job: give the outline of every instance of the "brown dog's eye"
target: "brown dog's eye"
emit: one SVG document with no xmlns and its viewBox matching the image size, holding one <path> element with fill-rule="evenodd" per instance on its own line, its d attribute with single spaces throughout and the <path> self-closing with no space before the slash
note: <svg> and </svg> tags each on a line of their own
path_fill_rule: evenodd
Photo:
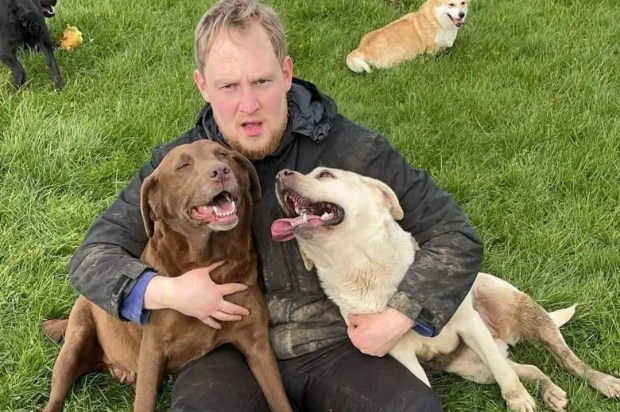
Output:
<svg viewBox="0 0 620 412">
<path fill-rule="evenodd" d="M 216 155 L 216 156 L 219 160 L 223 160 L 227 158 L 228 158 L 228 154 L 225 152 L 218 152 Z"/>
<path fill-rule="evenodd" d="M 320 178 L 334 178 L 333 174 L 326 170 L 324 170 L 320 172 L 317 177 Z"/>
<path fill-rule="evenodd" d="M 178 171 L 186 168 L 190 166 L 190 163 L 188 162 L 183 162 L 178 165 L 177 164 L 176 170 Z"/>
</svg>

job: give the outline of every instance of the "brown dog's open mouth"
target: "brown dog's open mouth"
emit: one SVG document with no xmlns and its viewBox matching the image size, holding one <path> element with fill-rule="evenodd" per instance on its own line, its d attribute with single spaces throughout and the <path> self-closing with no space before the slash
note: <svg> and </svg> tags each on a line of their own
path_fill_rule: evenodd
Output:
<svg viewBox="0 0 620 412">
<path fill-rule="evenodd" d="M 272 223 L 271 230 L 273 240 L 283 242 L 290 240 L 294 237 L 294 232 L 299 229 L 314 229 L 322 227 L 333 226 L 342 222 L 344 218 L 344 212 L 343 208 L 336 204 L 329 202 L 314 202 L 290 190 L 287 190 L 283 192 L 281 197 L 284 203 L 282 206 L 286 215 L 291 217 L 276 220 Z"/>
<path fill-rule="evenodd" d="M 230 193 L 225 190 L 214 197 L 213 200 L 205 205 L 192 206 L 190 214 L 193 219 L 202 223 L 222 225 L 223 226 L 236 222 L 237 218 L 237 207 L 235 202 Z"/>
</svg>

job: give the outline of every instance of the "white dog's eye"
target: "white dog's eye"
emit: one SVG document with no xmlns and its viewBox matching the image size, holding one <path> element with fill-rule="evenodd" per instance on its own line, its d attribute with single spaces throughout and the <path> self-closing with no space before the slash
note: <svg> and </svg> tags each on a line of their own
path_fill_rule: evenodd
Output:
<svg viewBox="0 0 620 412">
<path fill-rule="evenodd" d="M 331 178 L 335 177 L 329 172 L 330 171 L 324 170 L 320 172 L 317 177 L 320 178 Z"/>
</svg>

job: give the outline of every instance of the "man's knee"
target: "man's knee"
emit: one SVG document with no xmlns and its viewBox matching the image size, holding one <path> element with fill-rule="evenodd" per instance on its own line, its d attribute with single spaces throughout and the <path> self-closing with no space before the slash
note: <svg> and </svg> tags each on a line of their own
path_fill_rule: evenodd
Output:
<svg viewBox="0 0 620 412">
<path fill-rule="evenodd" d="M 397 411 L 406 412 L 443 412 L 443 407 L 441 401 L 434 391 L 427 387 L 424 389 L 413 392 L 409 392 L 407 397 L 410 397 L 409 402 L 405 402 L 404 408 Z"/>
<path fill-rule="evenodd" d="M 254 412 L 255 411 L 268 411 L 266 400 L 255 379 L 248 367 L 243 356 L 232 347 L 226 346 L 217 349 L 204 357 L 193 362 L 185 367 L 177 374 L 173 388 L 170 412 L 196 412 L 229 410 Z"/>
</svg>

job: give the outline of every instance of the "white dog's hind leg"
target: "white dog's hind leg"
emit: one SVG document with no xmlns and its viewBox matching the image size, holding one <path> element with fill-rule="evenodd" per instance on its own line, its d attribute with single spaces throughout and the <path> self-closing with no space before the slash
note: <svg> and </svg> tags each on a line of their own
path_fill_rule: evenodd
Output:
<svg viewBox="0 0 620 412">
<path fill-rule="evenodd" d="M 507 360 L 499 350 L 491 334 L 477 312 L 471 307 L 458 323 L 458 333 L 468 347 L 471 348 L 489 369 L 500 387 L 502 394 L 510 410 L 521 412 L 533 412 L 536 408 L 534 400 L 521 383 L 515 371 L 512 369 Z"/>
<path fill-rule="evenodd" d="M 568 398 L 566 392 L 551 381 L 551 379 L 535 366 L 516 363 L 508 360 L 511 367 L 516 372 L 520 379 L 524 379 L 536 381 L 540 386 L 541 394 L 546 405 L 549 409 L 558 412 L 566 412 L 568 405 Z M 477 383 L 488 384 L 497 383 L 489 369 L 471 349 L 466 348 L 461 352 L 444 369 L 445 371 L 456 374 L 466 379 Z M 500 352 L 507 345 L 503 342 L 496 342 L 500 348 Z"/>
<path fill-rule="evenodd" d="M 416 355 L 416 339 L 413 331 L 409 331 L 399 340 L 389 353 L 392 356 L 429 387 L 431 386 L 429 380 Z"/>
</svg>

